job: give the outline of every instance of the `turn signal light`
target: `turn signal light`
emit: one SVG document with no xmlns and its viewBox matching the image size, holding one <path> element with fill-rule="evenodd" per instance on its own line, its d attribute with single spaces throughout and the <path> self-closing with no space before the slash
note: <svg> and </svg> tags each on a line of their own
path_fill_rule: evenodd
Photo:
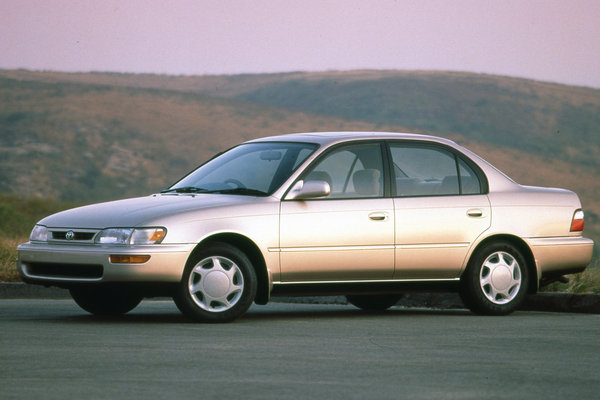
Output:
<svg viewBox="0 0 600 400">
<path fill-rule="evenodd" d="M 570 231 L 573 232 L 578 232 L 583 231 L 584 227 L 584 212 L 581 210 L 577 210 L 574 214 L 571 225 Z"/>
<path fill-rule="evenodd" d="M 109 255 L 109 259 L 111 263 L 120 264 L 141 264 L 146 262 L 150 259 L 150 255 Z"/>
</svg>

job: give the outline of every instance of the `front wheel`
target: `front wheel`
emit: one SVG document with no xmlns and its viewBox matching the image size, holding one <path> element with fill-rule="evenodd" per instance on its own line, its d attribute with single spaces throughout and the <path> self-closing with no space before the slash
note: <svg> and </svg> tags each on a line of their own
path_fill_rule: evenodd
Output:
<svg viewBox="0 0 600 400">
<path fill-rule="evenodd" d="M 71 295 L 76 303 L 83 309 L 91 314 L 100 315 L 122 315 L 132 310 L 142 301 L 143 297 L 137 293 L 128 291 L 124 288 L 120 288 L 107 286 L 100 286 L 88 285 L 74 287 L 69 289 Z"/>
<path fill-rule="evenodd" d="M 460 294 L 466 306 L 477 314 L 488 315 L 506 315 L 517 309 L 525 299 L 529 280 L 526 262 L 520 251 L 514 246 L 507 242 L 495 242 L 484 246 L 474 254 L 461 280 L 461 287 Z"/>
<path fill-rule="evenodd" d="M 225 243 L 210 243 L 191 256 L 186 266 L 181 282 L 173 299 L 182 313 L 192 319 L 204 322 L 229 322 L 245 313 L 254 300 L 257 288 L 257 278 L 251 263 L 245 254 L 235 247 Z"/>
</svg>

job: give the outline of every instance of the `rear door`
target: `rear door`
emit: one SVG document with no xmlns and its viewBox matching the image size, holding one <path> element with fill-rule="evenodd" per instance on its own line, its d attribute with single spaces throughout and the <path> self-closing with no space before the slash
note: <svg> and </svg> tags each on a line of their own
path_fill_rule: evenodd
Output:
<svg viewBox="0 0 600 400">
<path fill-rule="evenodd" d="M 490 205 L 486 194 L 487 186 L 484 176 L 473 163 L 452 149 L 427 143 L 390 142 L 390 151 L 393 168 L 393 182 L 394 190 L 396 262 L 394 279 L 449 279 L 459 277 L 465 258 L 472 243 L 489 227 L 491 222 Z"/>
</svg>

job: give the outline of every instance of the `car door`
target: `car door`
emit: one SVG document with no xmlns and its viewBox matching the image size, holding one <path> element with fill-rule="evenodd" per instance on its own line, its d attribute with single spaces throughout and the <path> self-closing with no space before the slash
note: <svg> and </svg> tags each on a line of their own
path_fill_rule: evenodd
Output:
<svg viewBox="0 0 600 400">
<path fill-rule="evenodd" d="M 393 168 L 394 200 L 396 231 L 395 235 L 396 253 L 395 279 L 450 279 L 459 277 L 466 256 L 473 242 L 491 225 L 491 211 L 489 201 L 486 194 L 486 183 L 485 178 L 475 165 L 451 149 L 429 144 L 400 143 L 390 143 L 390 151 Z"/>
<path fill-rule="evenodd" d="M 384 174 L 381 143 L 361 143 L 335 148 L 320 158 L 301 176 L 304 181 L 318 180 L 327 182 L 332 190 L 325 198 L 302 200 L 283 200 L 281 204 L 280 225 L 280 248 L 281 276 L 283 282 L 375 280 L 392 278 L 394 265 L 394 220 L 393 199 L 384 197 Z"/>
</svg>

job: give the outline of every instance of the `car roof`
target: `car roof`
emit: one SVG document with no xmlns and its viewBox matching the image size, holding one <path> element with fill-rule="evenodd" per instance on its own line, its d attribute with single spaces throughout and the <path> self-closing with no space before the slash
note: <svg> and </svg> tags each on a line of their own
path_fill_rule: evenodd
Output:
<svg viewBox="0 0 600 400">
<path fill-rule="evenodd" d="M 507 176 L 485 160 L 476 154 L 451 140 L 445 138 L 428 135 L 409 133 L 381 132 L 368 131 L 335 131 L 331 132 L 311 132 L 287 134 L 261 138 L 250 141 L 246 143 L 273 142 L 296 142 L 313 143 L 317 144 L 322 148 L 328 148 L 333 145 L 347 141 L 362 140 L 398 140 L 421 141 L 443 144 L 453 148 L 468 157 L 482 169 L 488 180 L 488 185 L 490 190 L 499 191 L 507 191 L 514 190 L 518 185 Z M 295 174 L 291 177 L 295 180 Z"/>
<path fill-rule="evenodd" d="M 424 140 L 448 144 L 456 147 L 456 143 L 448 139 L 434 136 L 420 134 L 408 133 L 383 132 L 367 131 L 332 131 L 330 132 L 316 132 L 296 133 L 265 137 L 249 141 L 250 142 L 267 142 L 276 141 L 316 143 L 322 145 L 327 145 L 350 140 L 358 140 L 363 139 L 368 140 L 379 139 Z"/>
</svg>

